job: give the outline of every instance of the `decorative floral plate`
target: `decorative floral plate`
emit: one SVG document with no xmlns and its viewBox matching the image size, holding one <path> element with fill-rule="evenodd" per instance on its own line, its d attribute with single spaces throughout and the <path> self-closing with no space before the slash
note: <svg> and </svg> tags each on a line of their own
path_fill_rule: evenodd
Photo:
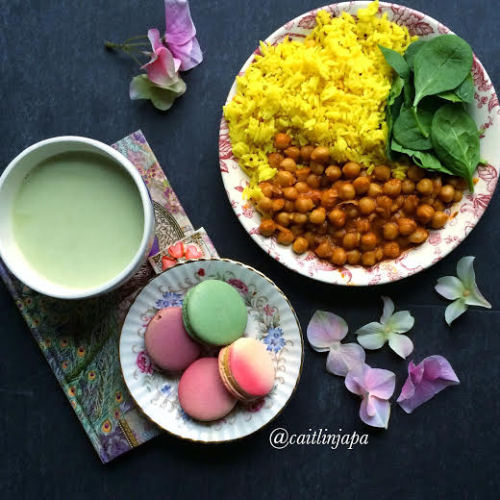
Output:
<svg viewBox="0 0 500 500">
<path fill-rule="evenodd" d="M 280 413 L 296 388 L 301 372 L 303 356 L 303 340 L 299 322 L 289 301 L 276 285 L 261 273 L 246 265 L 228 259 L 191 261 L 177 265 L 161 274 L 144 287 L 129 310 L 122 329 L 119 348 L 121 368 L 126 385 L 137 404 L 150 419 L 164 429 L 180 437 L 200 442 L 220 442 L 242 438 L 260 429 Z M 145 349 L 144 336 L 147 325 L 158 310 L 165 307 L 181 305 L 185 294 L 190 288 L 207 279 L 221 279 L 232 285 L 243 296 L 249 315 L 245 336 L 255 337 L 263 342 L 272 356 L 276 371 L 275 385 L 269 395 L 247 406 L 238 403 L 233 411 L 223 419 L 209 423 L 198 422 L 186 415 L 180 407 L 177 395 L 177 388 L 180 376 L 171 376 L 154 368 Z M 217 348 L 205 354 L 217 356 Z"/>
<path fill-rule="evenodd" d="M 475 87 L 475 102 L 468 108 L 481 131 L 481 157 L 491 162 L 478 168 L 476 172 L 477 183 L 473 194 L 467 193 L 460 202 L 452 207 L 451 213 L 455 215 L 442 230 L 432 231 L 427 241 L 414 249 L 403 253 L 395 260 L 381 262 L 370 268 L 351 266 L 338 267 L 320 260 L 311 252 L 298 256 L 288 247 L 277 244 L 274 238 L 263 238 L 258 231 L 260 217 L 251 204 L 242 198 L 242 191 L 248 183 L 248 177 L 239 167 L 232 152 L 227 123 L 223 117 L 220 125 L 219 148 L 220 170 L 227 194 L 236 215 L 253 240 L 272 257 L 287 267 L 301 274 L 326 283 L 345 285 L 373 285 L 395 281 L 417 273 L 439 261 L 460 244 L 475 226 L 486 209 L 497 184 L 500 162 L 500 156 L 497 151 L 500 137 L 500 109 L 499 102 L 491 81 L 480 61 L 474 56 L 473 71 Z M 407 26 L 411 34 L 426 38 L 439 34 L 452 33 L 447 27 L 425 14 L 397 4 L 380 3 L 379 13 L 388 13 L 389 19 L 401 25 Z M 268 43 L 277 44 L 287 36 L 302 40 L 315 26 L 316 9 L 300 16 L 284 25 L 266 39 Z M 342 11 L 355 14 L 359 8 L 365 7 L 371 2 L 363 1 L 353 1 L 321 7 L 333 16 L 339 16 Z M 255 57 L 256 50 L 243 66 L 239 74 L 243 74 Z M 230 91 L 226 102 L 231 101 L 236 92 L 236 81 Z"/>
</svg>

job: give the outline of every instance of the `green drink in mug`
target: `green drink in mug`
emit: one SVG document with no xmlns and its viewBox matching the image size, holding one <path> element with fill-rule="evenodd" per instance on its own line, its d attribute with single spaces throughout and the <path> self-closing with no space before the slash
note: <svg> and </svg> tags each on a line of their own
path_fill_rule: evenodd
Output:
<svg viewBox="0 0 500 500">
<path fill-rule="evenodd" d="M 12 272 L 29 286 L 43 293 L 62 298 L 80 298 L 105 292 L 124 282 L 140 267 L 152 245 L 154 217 L 149 195 L 140 175 L 127 159 L 108 146 L 89 139 L 65 137 L 46 140 L 33 146 L 13 160 L 0 179 L 0 254 Z"/>
</svg>

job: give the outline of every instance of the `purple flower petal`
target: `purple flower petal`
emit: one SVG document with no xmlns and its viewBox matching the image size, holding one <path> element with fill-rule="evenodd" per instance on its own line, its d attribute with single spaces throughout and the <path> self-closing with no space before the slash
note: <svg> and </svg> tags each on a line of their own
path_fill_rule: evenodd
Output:
<svg viewBox="0 0 500 500">
<path fill-rule="evenodd" d="M 409 399 L 413 397 L 415 393 L 415 386 L 421 383 L 424 371 L 424 367 L 423 363 L 416 365 L 411 360 L 408 367 L 409 375 L 406 380 L 402 388 L 401 393 L 398 400 L 402 398 L 405 399 Z"/>
<path fill-rule="evenodd" d="M 366 424 L 373 427 L 383 428 L 387 429 L 390 415 L 390 404 L 387 400 L 376 398 L 378 397 L 370 395 L 362 399 L 359 414 L 361 420 Z"/>
<path fill-rule="evenodd" d="M 402 407 L 405 412 L 410 413 L 416 408 L 450 385 L 456 385 L 460 383 L 456 374 L 449 363 L 444 357 L 435 355 L 424 359 L 420 364 L 416 366 L 411 362 L 409 366 L 409 376 L 404 384 L 400 395 L 397 400 L 398 404 Z"/>
<path fill-rule="evenodd" d="M 416 365 L 411 360 L 408 367 L 408 371 L 412 381 L 416 383 L 417 385 L 422 380 L 424 373 L 424 367 L 423 363 Z"/>
<path fill-rule="evenodd" d="M 392 396 L 395 386 L 395 374 L 387 370 L 372 368 L 364 363 L 363 365 L 349 372 L 345 379 L 345 385 L 349 391 L 362 397 L 359 415 L 362 421 L 371 426 L 378 427 L 387 428 L 390 414 L 390 404 L 387 400 Z"/>
<path fill-rule="evenodd" d="M 203 58 L 199 44 L 195 36 L 196 30 L 191 17 L 188 0 L 165 0 L 165 15 L 166 25 L 165 42 L 174 55 L 181 61 L 180 69 L 183 71 L 189 70 L 201 62 Z"/>
<path fill-rule="evenodd" d="M 398 401 L 408 400 L 414 397 L 415 393 L 415 386 L 411 378 L 411 376 L 408 376 L 405 382 L 402 387 L 400 396 L 399 397 L 397 401 L 400 402 Z"/>
<path fill-rule="evenodd" d="M 364 372 L 364 388 L 368 393 L 381 399 L 389 399 L 393 394 L 395 387 L 395 374 L 388 370 L 376 368 L 371 368 Z"/>
<path fill-rule="evenodd" d="M 447 359 L 442 356 L 438 355 L 430 356 L 423 360 L 424 369 L 423 371 L 424 377 L 431 381 L 433 380 L 440 379 L 459 384 L 460 382 L 456 374 Z"/>
<path fill-rule="evenodd" d="M 364 396 L 367 392 L 365 389 L 364 376 L 367 371 L 371 369 L 368 365 L 364 364 L 355 369 L 348 372 L 345 378 L 344 382 L 347 389 L 352 393 L 360 396 Z"/>
<path fill-rule="evenodd" d="M 192 39 L 196 34 L 196 29 L 191 17 L 188 0 L 164 0 L 165 11 L 166 31 L 166 36 L 168 40 L 181 45 Z"/>
<path fill-rule="evenodd" d="M 352 370 L 356 370 L 364 364 L 365 358 L 365 352 L 361 346 L 355 343 L 339 344 L 340 345 L 331 348 L 327 358 L 326 367 L 327 371 L 339 376 L 345 376 Z"/>
<path fill-rule="evenodd" d="M 180 60 L 180 70 L 185 71 L 189 70 L 201 63 L 203 59 L 203 56 L 197 38 L 194 38 L 183 45 L 179 45 L 167 44 L 176 58 Z"/>
<path fill-rule="evenodd" d="M 318 310 L 313 315 L 307 327 L 307 337 L 314 350 L 321 352 L 326 351 L 341 341 L 346 335 L 348 331 L 348 326 L 344 319 L 332 313 L 324 311 Z"/>
</svg>

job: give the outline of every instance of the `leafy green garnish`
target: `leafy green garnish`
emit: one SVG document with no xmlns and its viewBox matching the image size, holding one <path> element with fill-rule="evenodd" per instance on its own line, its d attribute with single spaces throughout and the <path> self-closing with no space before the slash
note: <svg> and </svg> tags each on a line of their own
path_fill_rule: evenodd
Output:
<svg viewBox="0 0 500 500">
<path fill-rule="evenodd" d="M 404 83 L 403 79 L 398 74 L 394 79 L 388 95 L 386 106 L 386 119 L 388 130 L 388 135 L 386 148 L 386 152 L 389 159 L 393 159 L 390 145 L 392 137 L 393 127 L 394 122 L 398 115 L 399 115 L 403 100 L 401 94 L 403 89 Z"/>
<path fill-rule="evenodd" d="M 472 103 L 474 100 L 474 83 L 473 78 L 471 73 L 469 73 L 462 83 L 455 89 L 449 91 L 443 92 L 438 94 L 438 97 L 447 100 L 451 102 L 457 102 Z"/>
<path fill-rule="evenodd" d="M 477 127 L 474 121 L 463 108 L 460 104 L 445 104 L 436 112 L 432 121 L 431 130 L 431 139 L 434 151 L 438 157 L 446 166 L 454 174 L 464 178 L 467 180 L 470 190 L 473 191 L 473 174 L 480 160 L 479 136 Z"/>
<path fill-rule="evenodd" d="M 440 35 L 427 41 L 419 40 L 409 45 L 404 56 L 392 50 L 382 47 L 380 49 L 388 63 L 396 73 L 388 97 L 386 107 L 386 117 L 388 129 L 387 156 L 393 161 L 395 153 L 409 156 L 416 165 L 429 170 L 464 177 L 473 191 L 473 174 L 480 160 L 479 151 L 479 133 L 474 121 L 464 109 L 464 103 L 471 103 L 474 99 L 474 83 L 471 72 L 472 64 L 472 50 L 466 42 L 455 35 Z"/>
<path fill-rule="evenodd" d="M 422 47 L 426 42 L 423 40 L 417 40 L 409 45 L 404 55 L 404 57 L 411 70 L 413 71 L 413 65 L 414 59 L 417 53 Z"/>
<path fill-rule="evenodd" d="M 410 68 L 407 62 L 403 56 L 397 52 L 379 45 L 379 47 L 386 61 L 396 73 L 404 82 L 404 89 L 405 105 L 409 106 L 413 99 L 413 91 L 410 78 Z"/>
<path fill-rule="evenodd" d="M 414 58 L 413 63 L 415 94 L 413 106 L 417 106 L 423 97 L 454 89 L 462 83 L 471 69 L 472 63 L 472 50 L 467 42 L 455 35 L 443 35 L 431 39 L 418 50 Z"/>
<path fill-rule="evenodd" d="M 452 172 L 442 165 L 438 158 L 432 153 L 428 151 L 417 151 L 405 148 L 393 139 L 391 144 L 391 148 L 393 151 L 408 155 L 416 165 L 417 165 L 428 170 L 436 171 L 444 174 L 453 175 Z"/>
<path fill-rule="evenodd" d="M 403 107 L 399 116 L 394 123 L 393 134 L 396 141 L 404 147 L 414 150 L 427 150 L 432 148 L 432 144 L 430 138 L 430 131 L 433 114 L 431 111 L 424 109 L 419 109 L 416 117 L 412 108 Z"/>
<path fill-rule="evenodd" d="M 379 45 L 380 50 L 384 56 L 386 61 L 403 80 L 407 79 L 410 75 L 410 68 L 407 62 L 403 56 L 397 52 Z"/>
</svg>

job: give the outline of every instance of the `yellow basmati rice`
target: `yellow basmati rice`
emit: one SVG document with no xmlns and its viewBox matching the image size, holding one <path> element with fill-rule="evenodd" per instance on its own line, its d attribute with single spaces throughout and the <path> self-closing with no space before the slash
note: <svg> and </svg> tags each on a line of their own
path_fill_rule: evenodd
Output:
<svg viewBox="0 0 500 500">
<path fill-rule="evenodd" d="M 317 25 L 304 41 L 292 41 L 288 39 L 274 46 L 261 42 L 260 47 L 261 53 L 237 81 L 237 91 L 233 100 L 224 107 L 224 115 L 228 123 L 233 152 L 241 166 L 250 177 L 250 188 L 246 194 L 251 196 L 259 191 L 254 189 L 257 183 L 273 177 L 276 171 L 269 166 L 266 155 L 273 150 L 273 140 L 276 133 L 285 132 L 292 136 L 295 144 L 302 145 L 308 144 L 328 146 L 334 162 L 356 161 L 367 167 L 386 162 L 385 146 L 387 134 L 384 110 L 393 75 L 378 46 L 388 47 L 402 54 L 413 40 L 407 29 L 388 20 L 387 15 L 377 16 L 378 0 L 374 0 L 367 8 L 358 10 L 357 19 L 346 13 L 334 19 L 325 11 L 317 12 Z M 404 167 L 396 166 L 400 174 L 404 176 Z"/>
</svg>

